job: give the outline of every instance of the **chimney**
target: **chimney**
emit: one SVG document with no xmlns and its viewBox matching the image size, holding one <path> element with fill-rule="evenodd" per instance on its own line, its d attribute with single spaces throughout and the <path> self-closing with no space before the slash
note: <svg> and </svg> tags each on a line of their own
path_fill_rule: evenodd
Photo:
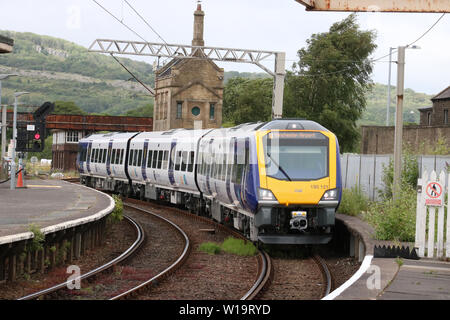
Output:
<svg viewBox="0 0 450 320">
<path fill-rule="evenodd" d="M 204 46 L 205 44 L 203 37 L 204 29 L 204 18 L 205 14 L 202 10 L 200 0 L 197 5 L 197 9 L 194 13 L 194 35 L 192 43 L 192 46 Z"/>
</svg>

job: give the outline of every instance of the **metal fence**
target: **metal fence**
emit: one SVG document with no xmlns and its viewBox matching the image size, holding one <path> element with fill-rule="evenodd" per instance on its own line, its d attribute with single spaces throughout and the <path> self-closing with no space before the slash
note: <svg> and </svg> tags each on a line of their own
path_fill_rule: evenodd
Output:
<svg viewBox="0 0 450 320">
<path fill-rule="evenodd" d="M 359 186 L 364 193 L 372 200 L 379 200 L 379 194 L 378 190 L 384 189 L 384 183 L 382 182 L 383 172 L 383 167 L 387 167 L 391 158 L 393 158 L 393 155 L 371 155 L 349 154 L 343 154 L 341 157 L 342 180 L 343 188 L 349 189 L 355 186 Z M 419 177 L 421 177 L 424 171 L 430 172 L 433 171 L 439 172 L 447 170 L 450 171 L 450 155 L 446 156 L 422 155 L 417 157 L 419 172 Z"/>
</svg>

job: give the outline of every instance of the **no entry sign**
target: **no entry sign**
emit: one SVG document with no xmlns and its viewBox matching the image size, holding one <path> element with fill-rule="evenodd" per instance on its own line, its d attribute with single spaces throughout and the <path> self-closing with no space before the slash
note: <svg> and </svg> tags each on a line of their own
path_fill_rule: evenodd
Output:
<svg viewBox="0 0 450 320">
<path fill-rule="evenodd" d="M 427 184 L 425 192 L 425 204 L 429 206 L 442 206 L 443 204 L 443 188 L 442 186 L 439 182 L 433 181 Z"/>
</svg>

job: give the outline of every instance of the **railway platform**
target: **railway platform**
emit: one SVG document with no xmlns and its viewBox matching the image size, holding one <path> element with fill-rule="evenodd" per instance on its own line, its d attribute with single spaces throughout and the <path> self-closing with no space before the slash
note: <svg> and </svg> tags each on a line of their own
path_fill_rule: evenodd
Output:
<svg viewBox="0 0 450 320">
<path fill-rule="evenodd" d="M 354 217 L 338 214 L 336 218 L 346 226 L 356 240 L 353 240 L 353 253 L 362 262 L 360 270 L 349 280 L 330 294 L 326 299 L 331 300 L 450 300 L 450 262 L 424 258 L 417 260 L 374 257 L 374 246 L 396 246 L 400 244 L 374 240 L 374 229 L 363 221 Z M 400 246 L 409 246 L 412 250 L 415 243 L 401 243 Z"/>
<path fill-rule="evenodd" d="M 58 180 L 48 180 L 34 179 L 27 180 L 25 189 L 10 190 L 9 182 L 0 184 L 0 245 L 23 240 L 29 238 L 30 225 L 39 226 L 44 234 L 66 229 L 94 221 L 111 212 L 114 207 L 114 201 L 107 195 L 85 187 Z"/>
<path fill-rule="evenodd" d="M 0 281 L 13 281 L 22 274 L 36 271 L 41 272 L 56 265 L 61 262 L 69 262 L 80 257 L 88 250 L 94 247 L 102 245 L 106 227 L 106 220 L 109 214 L 114 210 L 115 202 L 109 195 L 82 186 L 59 180 L 49 180 L 34 179 L 26 181 L 25 188 L 10 190 L 9 182 L 0 184 Z"/>
</svg>

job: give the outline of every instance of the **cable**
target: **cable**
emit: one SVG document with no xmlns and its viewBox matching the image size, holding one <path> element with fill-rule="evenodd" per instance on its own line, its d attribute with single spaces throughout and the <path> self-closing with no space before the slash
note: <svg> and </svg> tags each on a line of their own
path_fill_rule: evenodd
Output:
<svg viewBox="0 0 450 320">
<path fill-rule="evenodd" d="M 167 45 L 167 43 L 157 31 L 147 22 L 145 18 L 143 18 L 135 8 L 126 0 L 125 1 L 125 3 L 141 18 L 144 22 L 158 37 L 159 38 Z"/>
<path fill-rule="evenodd" d="M 437 23 L 444 17 L 446 13 L 443 13 L 431 27 L 417 39 L 411 43 L 406 46 L 407 47 L 412 45 L 421 39 L 436 26 Z"/>
<path fill-rule="evenodd" d="M 110 55 L 128 72 L 131 76 L 143 86 L 146 90 L 150 92 L 152 96 L 156 96 L 155 95 L 154 91 L 153 91 L 149 88 L 140 80 L 128 69 L 111 53 Z"/>
<path fill-rule="evenodd" d="M 91 0 L 94 2 L 106 12 L 110 15 L 116 20 L 120 23 L 137 36 L 142 40 L 145 42 L 149 42 L 147 40 L 140 35 L 130 27 L 119 19 L 113 14 L 99 3 L 95 0 Z"/>
</svg>

